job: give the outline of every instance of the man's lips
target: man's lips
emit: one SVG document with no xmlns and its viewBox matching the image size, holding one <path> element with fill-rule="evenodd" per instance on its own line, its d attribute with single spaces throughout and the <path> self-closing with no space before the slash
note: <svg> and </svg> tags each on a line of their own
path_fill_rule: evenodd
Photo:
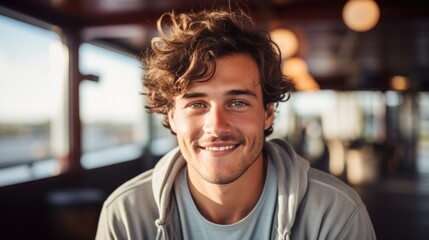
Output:
<svg viewBox="0 0 429 240">
<path fill-rule="evenodd" d="M 234 144 L 230 145 L 216 146 L 205 146 L 207 147 L 201 146 L 202 150 L 203 149 L 211 151 L 225 151 L 230 150 L 238 146 L 238 144 Z"/>
<path fill-rule="evenodd" d="M 231 136 L 227 135 L 229 136 L 225 136 L 214 138 L 202 138 L 198 140 L 193 143 L 194 147 L 203 150 L 215 152 L 229 151 L 234 149 L 243 144 L 244 140 L 240 138 Z"/>
</svg>

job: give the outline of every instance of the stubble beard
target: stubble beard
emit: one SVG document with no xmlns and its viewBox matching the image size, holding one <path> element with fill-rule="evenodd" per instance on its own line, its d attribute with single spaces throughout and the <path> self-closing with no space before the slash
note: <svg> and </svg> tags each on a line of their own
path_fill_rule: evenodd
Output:
<svg viewBox="0 0 429 240">
<path fill-rule="evenodd" d="M 242 177 L 247 171 L 257 160 L 261 156 L 262 152 L 262 147 L 265 139 L 261 139 L 261 144 L 259 152 L 250 162 L 245 160 L 240 160 L 240 165 L 229 174 L 225 174 L 221 172 L 216 175 L 211 177 L 200 172 L 198 166 L 192 166 L 201 178 L 210 183 L 218 185 L 226 185 L 232 183 Z M 217 141 L 229 141 L 238 142 L 242 147 L 246 141 L 241 137 L 236 137 L 229 135 L 226 136 L 223 136 L 216 138 L 213 137 L 204 139 L 204 138 L 200 139 L 196 141 L 192 144 L 195 150 L 200 151 L 199 147 L 203 144 L 212 142 Z M 252 146 L 248 149 L 252 149 L 258 146 Z M 233 161 L 238 159 L 230 160 L 228 161 Z"/>
</svg>

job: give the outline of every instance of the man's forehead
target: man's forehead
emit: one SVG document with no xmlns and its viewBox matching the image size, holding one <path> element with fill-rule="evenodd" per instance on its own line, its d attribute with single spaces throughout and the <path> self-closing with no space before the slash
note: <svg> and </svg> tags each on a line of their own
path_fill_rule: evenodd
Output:
<svg viewBox="0 0 429 240">
<path fill-rule="evenodd" d="M 240 92 L 252 92 L 256 93 L 261 91 L 261 86 L 259 70 L 255 61 L 249 54 L 235 54 L 221 57 L 216 59 L 214 71 L 212 75 L 200 78 L 188 80 L 189 84 L 185 90 L 180 96 L 188 95 L 190 93 L 209 93 L 220 92 L 223 94 L 229 94 L 235 91 L 236 93 Z"/>
</svg>

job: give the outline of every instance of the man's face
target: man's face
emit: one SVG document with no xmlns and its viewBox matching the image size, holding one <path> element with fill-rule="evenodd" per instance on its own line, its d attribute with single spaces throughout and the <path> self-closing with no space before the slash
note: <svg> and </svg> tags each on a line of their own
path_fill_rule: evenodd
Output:
<svg viewBox="0 0 429 240">
<path fill-rule="evenodd" d="M 264 142 L 264 130 L 272 125 L 274 111 L 272 103 L 264 109 L 261 86 L 259 82 L 259 72 L 255 62 L 248 54 L 237 54 L 216 59 L 216 71 L 212 79 L 206 82 L 192 83 L 186 93 L 175 98 L 175 105 L 168 115 L 171 128 L 176 133 L 180 150 L 188 164 L 188 174 L 197 174 L 205 181 L 216 184 L 228 184 L 240 178 L 252 165 L 256 160 L 263 161 L 262 150 Z"/>
</svg>

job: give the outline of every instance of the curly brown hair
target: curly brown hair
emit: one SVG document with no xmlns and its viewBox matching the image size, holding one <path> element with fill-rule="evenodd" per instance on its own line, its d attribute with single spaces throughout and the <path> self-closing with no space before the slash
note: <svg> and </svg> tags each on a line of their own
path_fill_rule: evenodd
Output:
<svg viewBox="0 0 429 240">
<path fill-rule="evenodd" d="M 192 82 L 210 80 L 216 69 L 215 59 L 238 53 L 247 53 L 254 59 L 257 64 L 260 75 L 260 82 L 263 94 L 263 106 L 281 101 L 287 101 L 293 88 L 292 81 L 282 74 L 281 67 L 282 60 L 277 45 L 272 41 L 268 32 L 258 29 L 248 15 L 241 10 L 231 11 L 217 10 L 183 14 L 165 13 L 159 18 L 157 25 L 160 36 L 153 39 L 149 50 L 144 54 L 142 63 L 145 73 L 143 77 L 144 94 L 147 99 L 146 107 L 150 112 L 164 114 L 162 124 L 171 130 L 168 120 L 167 114 L 174 106 L 174 98 L 184 93 Z M 265 136 L 271 134 L 273 130 L 272 126 L 265 130 Z M 164 29 L 170 29 L 166 33 Z"/>
</svg>

